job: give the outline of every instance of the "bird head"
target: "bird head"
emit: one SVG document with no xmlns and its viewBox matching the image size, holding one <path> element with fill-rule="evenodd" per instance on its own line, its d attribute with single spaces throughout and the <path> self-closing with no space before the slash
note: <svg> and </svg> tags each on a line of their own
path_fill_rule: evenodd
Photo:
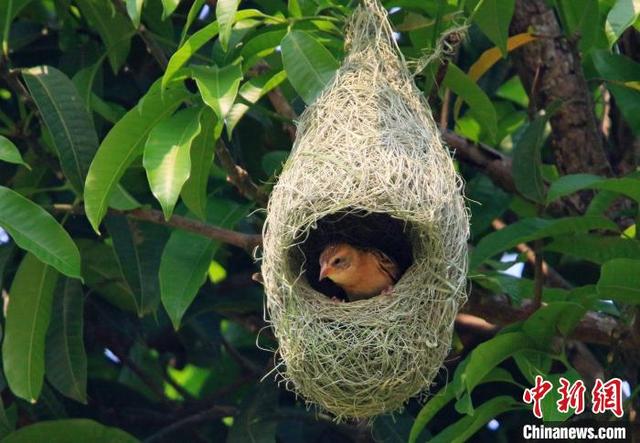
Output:
<svg viewBox="0 0 640 443">
<path fill-rule="evenodd" d="M 319 281 L 328 278 L 338 284 L 345 282 L 349 277 L 351 269 L 357 257 L 357 252 L 355 248 L 345 243 L 340 243 L 327 246 L 319 257 L 320 270 Z"/>
</svg>

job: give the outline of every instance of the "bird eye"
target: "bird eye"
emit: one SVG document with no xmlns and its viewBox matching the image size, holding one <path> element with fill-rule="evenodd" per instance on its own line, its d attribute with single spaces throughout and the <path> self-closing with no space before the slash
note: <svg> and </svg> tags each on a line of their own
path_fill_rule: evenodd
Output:
<svg viewBox="0 0 640 443">
<path fill-rule="evenodd" d="M 342 259 L 341 258 L 337 258 L 333 261 L 333 265 L 337 265 L 341 263 Z"/>
</svg>

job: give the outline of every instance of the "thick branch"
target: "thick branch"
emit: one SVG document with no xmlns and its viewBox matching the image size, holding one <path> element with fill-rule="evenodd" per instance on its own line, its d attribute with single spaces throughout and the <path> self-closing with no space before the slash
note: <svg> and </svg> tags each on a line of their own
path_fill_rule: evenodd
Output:
<svg viewBox="0 0 640 443">
<path fill-rule="evenodd" d="M 517 0 L 511 27 L 511 34 L 523 33 L 533 26 L 534 33 L 543 37 L 524 46 L 514 53 L 515 63 L 518 73 L 537 108 L 542 110 L 557 101 L 563 105 L 551 118 L 552 134 L 552 145 L 556 158 L 556 163 L 562 174 L 591 173 L 602 175 L 611 175 L 611 169 L 604 150 L 602 137 L 599 132 L 592 99 L 582 69 L 579 56 L 572 43 L 564 37 L 553 11 L 544 0 Z"/>
<path fill-rule="evenodd" d="M 617 320 L 610 316 L 588 311 L 576 327 L 570 337 L 585 343 L 607 346 L 616 346 L 626 349 L 638 349 L 640 345 L 640 340 L 628 326 L 620 324 Z M 484 295 L 476 301 L 471 301 L 462 308 L 462 313 L 469 314 L 496 326 L 505 326 L 518 321 L 526 319 L 531 313 L 531 301 L 524 301 L 522 307 L 516 307 L 509 304 L 505 297 Z M 456 324 L 469 329 L 474 327 L 466 317 L 458 317 Z M 481 333 L 488 334 L 489 326 L 483 325 L 475 328 Z"/>
</svg>

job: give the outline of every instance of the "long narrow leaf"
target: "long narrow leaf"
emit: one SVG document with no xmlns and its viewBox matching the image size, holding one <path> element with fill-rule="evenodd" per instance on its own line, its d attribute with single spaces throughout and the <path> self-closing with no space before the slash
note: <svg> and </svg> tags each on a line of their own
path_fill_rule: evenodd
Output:
<svg viewBox="0 0 640 443">
<path fill-rule="evenodd" d="M 39 206 L 12 190 L 4 187 L 0 186 L 0 226 L 6 230 L 20 247 L 32 253 L 42 261 L 52 266 L 65 275 L 76 278 L 81 278 L 80 269 L 80 255 L 76 246 L 69 235 L 53 217 Z"/>
<path fill-rule="evenodd" d="M 117 184 L 127 168 L 143 151 L 144 145 L 151 129 L 162 120 L 173 113 L 188 96 L 188 91 L 181 85 L 168 89 L 161 95 L 159 82 L 157 82 L 132 110 L 127 113 L 111 130 L 107 135 L 100 146 L 90 167 L 85 185 L 85 210 L 88 218 L 95 231 L 99 233 L 99 226 L 107 210 L 110 198 Z"/>
<path fill-rule="evenodd" d="M 87 379 L 87 360 L 83 340 L 84 298 L 81 285 L 77 280 L 65 278 L 59 282 L 54 298 L 52 313 L 46 343 L 46 372 L 47 380 L 62 394 L 79 402 L 87 403 L 86 389 Z"/>
<path fill-rule="evenodd" d="M 77 193 L 82 194 L 84 183 L 89 166 L 98 147 L 98 138 L 89 115 L 72 81 L 58 70 L 49 66 L 44 66 L 23 70 L 23 77 L 28 88 L 52 137 L 54 145 L 58 153 L 64 174 L 69 180 Z"/>
<path fill-rule="evenodd" d="M 9 295 L 10 299 L 6 317 L 5 336 L 2 349 L 4 372 L 12 392 L 19 397 L 34 403 L 40 395 L 43 383 L 45 370 L 45 339 L 50 319 L 52 300 L 58 274 L 53 268 L 40 261 L 33 255 L 27 254 L 21 263 L 11 286 Z"/>
</svg>

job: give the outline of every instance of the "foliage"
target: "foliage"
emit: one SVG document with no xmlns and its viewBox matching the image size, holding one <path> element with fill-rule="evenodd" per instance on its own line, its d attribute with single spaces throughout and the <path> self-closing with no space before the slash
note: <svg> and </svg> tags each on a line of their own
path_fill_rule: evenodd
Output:
<svg viewBox="0 0 640 443">
<path fill-rule="evenodd" d="M 0 284 L 4 297 L 0 430 L 3 441 L 172 441 L 179 434 L 195 441 L 354 441 L 364 429 L 316 414 L 271 381 L 272 355 L 256 348 L 275 349 L 275 338 L 263 327 L 261 287 L 250 279 L 256 267 L 250 253 L 265 216 L 259 210 L 292 144 L 293 120 L 328 84 L 343 55 L 343 27 L 356 3 L 344 0 L 17 0 L 0 2 Z M 632 0 L 549 0 L 564 35 L 509 34 L 509 25 L 520 1 L 474 0 L 385 0 L 403 55 L 411 61 L 433 51 L 440 35 L 462 22 L 469 24 L 468 37 L 458 48 L 444 73 L 436 64 L 416 75 L 416 83 L 428 98 L 446 136 L 459 135 L 457 165 L 465 180 L 473 227 L 470 278 L 474 286 L 469 312 L 499 323 L 499 313 L 474 312 L 477 303 L 503 296 L 520 313 L 544 303 L 533 315 L 514 318 L 494 337 L 479 337 L 458 328 L 449 373 L 439 377 L 425 405 L 413 398 L 401 415 L 379 418 L 363 432 L 379 441 L 462 441 L 469 438 L 489 440 L 518 435 L 531 414 L 520 398 L 537 373 L 574 380 L 583 375 L 564 346 L 587 310 L 598 311 L 624 329 L 634 322 L 639 301 L 640 249 L 636 233 L 640 187 L 633 150 L 640 132 L 638 5 Z M 596 116 L 613 173 L 607 178 L 585 173 L 559 176 L 553 140 L 560 135 L 555 119 L 565 103 L 539 104 L 517 74 L 521 49 L 548 38 L 562 39 L 579 50 L 587 97 L 585 106 Z M 636 383 L 638 363 L 625 362 L 617 351 L 607 360 L 607 343 L 594 343 L 584 340 L 608 374 Z M 486 158 L 514 160 L 505 185 Z M 542 288 L 531 248 L 559 278 L 548 278 Z M 542 408 L 554 421 L 570 418 L 553 414 L 552 402 Z M 209 229 L 213 226 L 235 231 L 223 238 Z M 484 425 L 497 416 L 502 426 L 493 432 Z M 513 276 L 515 264 L 524 264 L 523 275 Z M 476 157 L 464 155 L 464 149 L 475 149 Z"/>
</svg>

